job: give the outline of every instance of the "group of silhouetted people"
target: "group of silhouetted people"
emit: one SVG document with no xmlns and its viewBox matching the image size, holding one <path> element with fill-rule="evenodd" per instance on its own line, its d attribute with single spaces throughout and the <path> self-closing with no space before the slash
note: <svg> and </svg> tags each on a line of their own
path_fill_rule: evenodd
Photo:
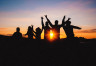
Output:
<svg viewBox="0 0 96 66">
<path fill-rule="evenodd" d="M 62 26 L 66 34 L 67 38 L 72 38 L 70 39 L 74 38 L 74 35 L 73 28 L 77 29 L 81 29 L 81 28 L 77 26 L 71 25 L 71 21 L 69 20 L 72 18 L 67 18 L 69 19 L 65 21 L 65 15 L 62 20 L 62 24 L 59 25 L 58 22 L 58 20 L 55 20 L 55 24 L 52 24 L 50 20 L 48 18 L 46 14 L 45 17 L 47 21 L 46 21 L 44 26 L 43 17 L 41 17 L 41 19 L 42 29 L 38 27 L 37 27 L 35 31 L 34 32 L 33 25 L 29 26 L 28 29 L 27 33 L 24 35 L 28 35 L 29 40 L 30 39 L 33 39 L 33 35 L 36 39 L 41 39 L 41 34 L 44 28 L 44 39 L 46 39 L 46 40 L 50 38 L 50 29 L 52 31 L 54 35 L 53 38 L 56 39 L 60 39 L 60 29 Z M 13 35 L 12 37 L 18 39 L 22 38 L 22 34 L 20 33 L 20 29 L 21 28 L 17 27 L 16 31 Z"/>
</svg>

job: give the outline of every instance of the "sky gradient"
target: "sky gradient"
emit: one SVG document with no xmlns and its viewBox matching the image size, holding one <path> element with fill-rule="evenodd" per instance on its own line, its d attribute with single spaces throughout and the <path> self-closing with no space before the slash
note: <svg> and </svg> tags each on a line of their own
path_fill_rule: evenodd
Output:
<svg viewBox="0 0 96 66">
<path fill-rule="evenodd" d="M 59 21 L 59 24 L 61 24 L 63 16 L 66 15 L 66 20 L 67 20 L 69 16 L 71 19 L 72 25 L 79 26 L 83 29 L 81 30 L 74 30 L 75 34 L 75 36 L 89 38 L 87 39 L 92 38 L 96 38 L 96 0 L 0 0 L 0 34 L 6 35 L 10 35 L 14 33 L 16 29 L 16 27 L 20 27 L 21 29 L 21 31 L 24 35 L 27 31 L 28 26 L 33 25 L 34 25 L 34 30 L 37 27 L 41 27 L 41 16 L 44 17 L 44 22 L 46 21 L 45 17 L 43 16 L 47 14 L 49 19 L 50 19 L 53 24 L 54 24 L 54 21 L 57 20 Z M 61 33 L 61 38 L 65 38 L 66 36 L 63 29 L 61 27 L 61 30 L 60 35 Z M 42 38 L 43 36 L 44 31 L 42 34 Z"/>
</svg>

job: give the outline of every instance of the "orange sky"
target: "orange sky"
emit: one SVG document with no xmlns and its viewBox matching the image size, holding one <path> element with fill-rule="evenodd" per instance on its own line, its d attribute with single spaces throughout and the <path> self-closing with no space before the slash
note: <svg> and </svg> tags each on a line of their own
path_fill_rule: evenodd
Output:
<svg viewBox="0 0 96 66">
<path fill-rule="evenodd" d="M 75 36 L 76 37 L 83 37 L 89 39 L 96 38 L 96 32 L 91 32 L 91 30 L 89 30 L 90 32 L 86 33 L 82 32 L 86 30 L 74 30 Z M 8 35 L 6 36 L 11 35 L 16 31 L 16 28 L 3 28 L 1 29 L 0 27 L 0 34 L 3 35 Z M 63 29 L 61 28 L 60 34 L 60 38 L 66 38 L 66 35 Z M 21 31 L 19 31 L 23 34 L 26 34 L 27 30 L 27 28 L 21 28 Z M 43 40 L 44 37 L 44 29 L 41 36 Z M 26 37 L 25 35 L 24 37 Z"/>
<path fill-rule="evenodd" d="M 87 39 L 92 38 L 96 38 L 96 0 L 13 0 L 15 1 L 11 0 L 12 1 L 8 0 L 4 0 L 0 1 L 0 34 L 5 35 L 10 35 L 8 34 L 12 35 L 15 31 L 17 26 L 18 27 L 22 28 L 21 29 L 21 33 L 25 34 L 27 31 L 28 26 L 33 25 L 34 25 L 34 30 L 37 27 L 41 27 L 41 17 L 44 17 L 44 22 L 46 22 L 46 20 L 44 16 L 44 15 L 48 15 L 48 17 L 53 24 L 54 24 L 54 21 L 57 20 L 59 21 L 59 24 L 61 24 L 63 16 L 66 15 L 66 19 L 64 20 L 67 20 L 69 16 L 71 19 L 72 25 L 78 26 L 82 28 L 82 30 L 78 31 L 80 30 L 74 30 L 75 34 L 75 36 L 89 38 Z M 64 32 L 65 31 L 61 29 L 61 38 L 65 38 L 66 36 Z M 42 38 L 44 34 L 42 32 Z"/>
</svg>

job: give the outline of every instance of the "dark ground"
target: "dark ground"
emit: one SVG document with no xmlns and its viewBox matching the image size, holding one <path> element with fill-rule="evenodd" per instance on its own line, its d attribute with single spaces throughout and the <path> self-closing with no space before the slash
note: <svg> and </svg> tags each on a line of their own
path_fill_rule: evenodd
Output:
<svg viewBox="0 0 96 66">
<path fill-rule="evenodd" d="M 0 66 L 96 66 L 96 39 L 84 39 L 80 40 L 82 39 L 77 39 L 71 40 L 63 39 L 52 42 L 47 41 L 43 40 L 31 40 L 25 39 L 19 40 L 9 39 L 9 37 L 6 37 L 6 39 L 4 38 L 0 38 Z"/>
</svg>

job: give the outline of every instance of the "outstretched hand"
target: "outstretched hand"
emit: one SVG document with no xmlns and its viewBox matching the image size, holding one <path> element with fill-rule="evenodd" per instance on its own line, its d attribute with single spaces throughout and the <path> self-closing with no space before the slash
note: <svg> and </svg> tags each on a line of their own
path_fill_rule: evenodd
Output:
<svg viewBox="0 0 96 66">
<path fill-rule="evenodd" d="M 33 28 L 33 25 L 30 26 Z"/>
<path fill-rule="evenodd" d="M 68 18 L 68 22 L 70 19 L 72 18 Z"/>
<path fill-rule="evenodd" d="M 32 24 L 31 26 L 33 26 Z"/>
<path fill-rule="evenodd" d="M 65 19 L 65 14 L 64 17 Z"/>
<path fill-rule="evenodd" d="M 47 17 L 47 15 L 44 16 Z"/>
<path fill-rule="evenodd" d="M 78 28 L 81 30 L 83 28 Z"/>
<path fill-rule="evenodd" d="M 41 19 L 44 19 L 42 16 Z"/>
</svg>

